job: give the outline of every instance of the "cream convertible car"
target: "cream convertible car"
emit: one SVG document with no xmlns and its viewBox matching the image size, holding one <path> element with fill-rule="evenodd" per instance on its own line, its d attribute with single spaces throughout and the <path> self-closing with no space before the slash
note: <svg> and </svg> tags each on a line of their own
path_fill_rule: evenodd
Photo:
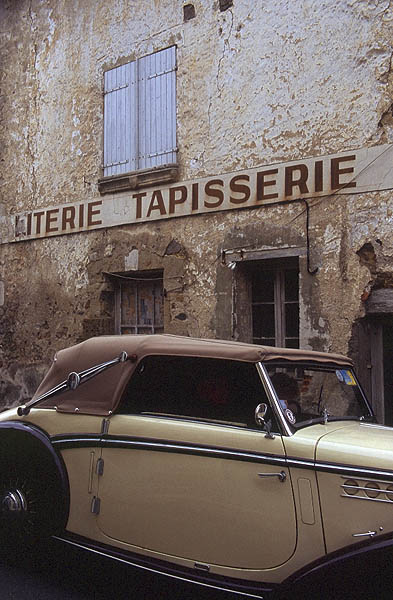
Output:
<svg viewBox="0 0 393 600">
<path fill-rule="evenodd" d="M 354 375 L 350 359 L 337 355 L 164 335 L 148 336 L 98 337 L 59 352 L 32 401 L 0 415 L 1 503 L 1 536 L 10 543 L 31 542 L 39 536 L 55 535 L 64 541 L 169 576 L 259 598 L 279 589 L 291 589 L 348 561 L 360 565 L 364 555 L 372 559 L 382 549 L 390 550 L 393 527 L 393 429 L 374 424 L 374 417 Z"/>
</svg>

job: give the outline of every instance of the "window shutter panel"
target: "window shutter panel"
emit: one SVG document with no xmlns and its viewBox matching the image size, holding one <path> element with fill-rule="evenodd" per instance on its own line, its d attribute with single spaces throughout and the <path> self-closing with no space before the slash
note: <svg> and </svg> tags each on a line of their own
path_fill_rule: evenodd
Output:
<svg viewBox="0 0 393 600">
<path fill-rule="evenodd" d="M 177 162 L 176 133 L 176 47 L 174 46 L 105 72 L 104 90 L 104 176 L 117 175 L 167 164 L 173 164 Z"/>
<path fill-rule="evenodd" d="M 176 47 L 174 46 L 145 57 L 138 61 L 139 67 L 138 85 L 139 89 L 139 170 L 167 164 L 176 163 L 176 55 Z"/>
<path fill-rule="evenodd" d="M 137 170 L 137 94 L 136 63 L 132 62 L 110 70 L 105 73 L 104 88 L 104 176 L 109 176 Z"/>
</svg>

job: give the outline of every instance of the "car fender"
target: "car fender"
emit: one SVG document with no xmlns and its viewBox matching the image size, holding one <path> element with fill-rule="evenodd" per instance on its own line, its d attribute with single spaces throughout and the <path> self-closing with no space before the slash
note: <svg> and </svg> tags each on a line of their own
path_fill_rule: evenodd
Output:
<svg viewBox="0 0 393 600">
<path fill-rule="evenodd" d="M 354 594 L 375 593 L 376 575 L 383 575 L 383 586 L 393 584 L 393 574 L 391 568 L 393 557 L 393 534 L 390 533 L 356 543 L 326 555 L 320 559 L 311 563 L 289 577 L 281 585 L 281 593 L 280 598 L 286 598 L 285 589 L 291 597 L 302 597 L 312 589 L 325 589 L 328 598 L 333 594 L 339 593 L 341 594 L 348 593 L 351 598 Z"/>
</svg>

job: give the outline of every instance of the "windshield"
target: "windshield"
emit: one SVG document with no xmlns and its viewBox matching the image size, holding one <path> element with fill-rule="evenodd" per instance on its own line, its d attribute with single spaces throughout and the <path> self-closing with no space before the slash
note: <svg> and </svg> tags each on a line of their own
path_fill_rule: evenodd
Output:
<svg viewBox="0 0 393 600">
<path fill-rule="evenodd" d="M 359 387 L 353 372 L 347 368 L 329 368 L 317 366 L 282 365 L 276 364 L 267 366 L 267 370 L 278 399 L 280 406 L 287 421 L 296 428 L 318 422 L 327 422 L 332 420 L 349 419 L 358 419 L 373 420 L 373 416 Z"/>
</svg>

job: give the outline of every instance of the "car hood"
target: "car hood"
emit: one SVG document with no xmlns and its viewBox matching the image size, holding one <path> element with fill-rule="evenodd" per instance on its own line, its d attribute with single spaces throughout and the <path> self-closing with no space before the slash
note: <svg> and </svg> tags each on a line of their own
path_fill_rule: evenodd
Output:
<svg viewBox="0 0 393 600">
<path fill-rule="evenodd" d="M 339 465 L 356 466 L 360 467 L 393 472 L 393 428 L 383 426 L 374 424 L 362 423 L 352 423 L 347 426 L 328 432 L 320 437 L 317 443 L 315 459 L 319 463 L 331 463 Z"/>
</svg>

